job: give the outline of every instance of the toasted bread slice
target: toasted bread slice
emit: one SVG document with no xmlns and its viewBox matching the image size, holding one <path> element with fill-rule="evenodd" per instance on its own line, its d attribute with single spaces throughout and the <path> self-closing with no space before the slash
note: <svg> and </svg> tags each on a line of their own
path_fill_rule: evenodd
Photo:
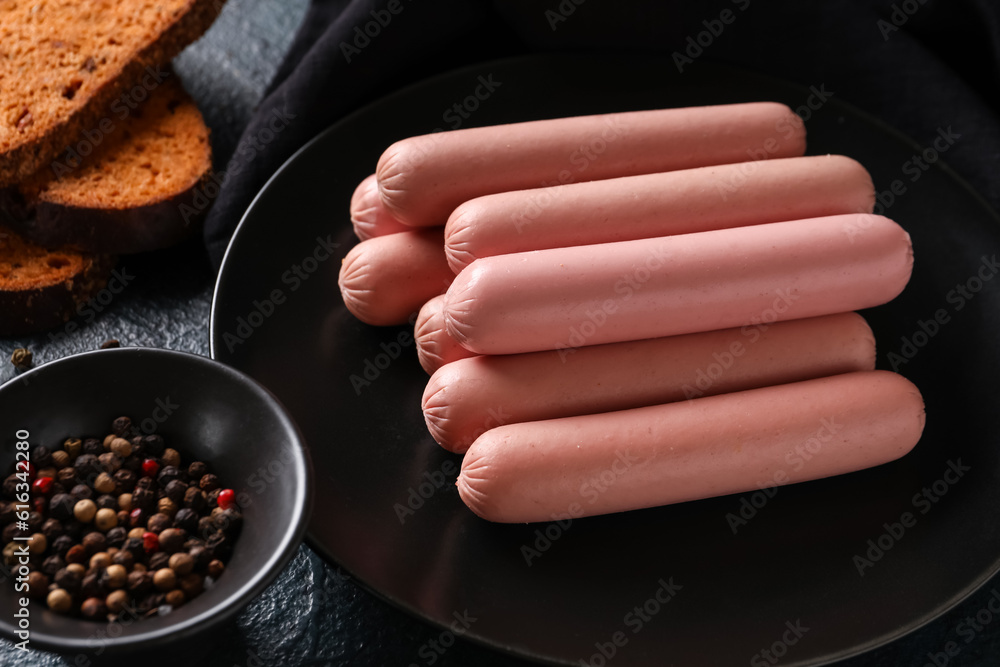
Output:
<svg viewBox="0 0 1000 667">
<path fill-rule="evenodd" d="M 0 115 L 0 186 L 16 183 L 50 164 L 62 151 L 86 131 L 98 131 L 102 120 L 115 119 L 118 108 L 128 108 L 132 101 L 162 83 L 164 71 L 161 67 L 197 38 L 213 23 L 225 0 L 133 0 L 124 3 L 107 0 L 0 0 Z"/>
<path fill-rule="evenodd" d="M 69 250 L 48 250 L 28 242 L 8 229 L 0 227 L 0 336 L 22 335 L 52 328 L 63 324 L 76 314 L 81 305 L 93 297 L 106 286 L 110 272 L 114 265 L 114 259 L 108 256 L 83 254 Z"/>
<path fill-rule="evenodd" d="M 125 254 L 159 249 L 177 243 L 195 229 L 206 206 L 194 207 L 194 198 L 211 169 L 210 133 L 195 103 L 184 90 L 173 73 L 153 93 L 150 99 L 130 113 L 124 121 L 105 126 L 109 131 L 100 135 L 98 146 L 84 158 L 77 149 L 89 146 L 86 137 L 53 163 L 58 169 L 43 169 L 19 185 L 6 188 L 0 196 L 0 208 L 6 213 L 4 221 L 31 241 L 49 247 L 67 246 L 86 252 Z M 63 174 L 55 178 L 53 170 Z"/>
</svg>

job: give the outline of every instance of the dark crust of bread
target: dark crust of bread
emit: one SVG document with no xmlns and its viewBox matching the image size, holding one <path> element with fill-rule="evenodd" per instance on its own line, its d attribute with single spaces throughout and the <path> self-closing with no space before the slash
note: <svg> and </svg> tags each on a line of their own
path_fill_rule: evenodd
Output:
<svg viewBox="0 0 1000 667">
<path fill-rule="evenodd" d="M 106 287 L 110 274 L 116 263 L 115 257 L 103 255 L 86 256 L 84 270 L 67 281 L 45 287 L 27 290 L 9 291 L 0 290 L 0 336 L 19 336 L 49 330 L 64 324 L 76 315 L 80 307 Z"/>
<path fill-rule="evenodd" d="M 0 156 L 0 186 L 19 182 L 52 162 L 85 130 L 94 128 L 108 113 L 112 103 L 141 80 L 147 69 L 166 64 L 183 50 L 186 46 L 199 38 L 211 25 L 220 12 L 225 0 L 191 0 L 190 9 L 156 39 L 149 44 L 114 77 L 106 82 L 81 106 L 60 122 L 49 132 L 33 141 L 25 143 Z"/>
<path fill-rule="evenodd" d="M 210 175 L 206 173 L 196 184 L 184 192 L 169 198 L 142 206 L 124 209 L 107 209 L 72 207 L 45 201 L 27 202 L 16 187 L 0 188 L 0 211 L 5 214 L 0 221 L 30 241 L 47 248 L 64 247 L 83 252 L 122 255 L 162 249 L 179 243 L 198 230 L 208 208 L 202 190 Z"/>
</svg>

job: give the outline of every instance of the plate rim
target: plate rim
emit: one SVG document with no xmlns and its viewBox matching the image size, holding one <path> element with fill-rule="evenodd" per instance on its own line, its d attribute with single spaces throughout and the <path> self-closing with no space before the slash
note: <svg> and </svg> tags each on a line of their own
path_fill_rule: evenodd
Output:
<svg viewBox="0 0 1000 667">
<path fill-rule="evenodd" d="M 669 56 L 660 54 L 608 53 L 603 54 L 566 52 L 528 54 L 481 61 L 428 76 L 396 89 L 365 104 L 338 119 L 308 140 L 277 168 L 256 194 L 241 217 L 227 245 L 217 276 L 212 296 L 209 333 L 211 359 L 229 365 L 217 357 L 216 328 L 221 286 L 240 234 L 247 226 L 260 199 L 294 163 L 340 128 L 374 109 L 431 84 L 468 74 L 489 66 L 511 67 L 544 64 L 550 68 L 589 62 L 628 61 L 647 65 L 658 62 L 671 63 Z M 782 663 L 792 667 L 820 667 L 860 656 L 893 643 L 921 629 L 952 611 L 1000 573 L 1000 551 L 991 566 L 937 608 L 898 628 L 863 643 L 813 659 Z M 448 626 L 392 595 L 378 589 L 341 563 L 329 550 L 319 544 L 307 527 L 304 542 L 325 560 L 349 575 L 349 579 L 370 593 L 413 618 L 438 629 L 447 630 Z M 565 666 L 577 664 L 571 660 L 555 659 L 484 636 L 470 627 L 460 637 L 514 659 L 532 660 L 543 664 Z M 830 99 L 833 106 L 844 109 L 917 152 L 926 148 L 917 141 L 872 113 L 842 98 Z M 743 68 L 724 62 L 707 60 L 703 65 L 723 74 L 746 77 L 808 92 L 808 86 L 763 72 Z M 1000 230 L 1000 212 L 942 157 L 931 166 L 940 169 L 974 199 Z"/>
</svg>

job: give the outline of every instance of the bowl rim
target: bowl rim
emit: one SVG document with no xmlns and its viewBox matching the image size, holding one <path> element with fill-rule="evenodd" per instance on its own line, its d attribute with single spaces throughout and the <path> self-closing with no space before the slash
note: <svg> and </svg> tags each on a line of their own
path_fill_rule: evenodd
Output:
<svg viewBox="0 0 1000 667">
<path fill-rule="evenodd" d="M 62 372 L 98 355 L 129 355 L 136 357 L 154 356 L 171 358 L 177 363 L 198 366 L 223 375 L 231 381 L 244 385 L 267 405 L 291 437 L 293 460 L 287 464 L 292 469 L 295 486 L 294 502 L 277 547 L 251 577 L 214 606 L 186 620 L 161 627 L 113 637 L 77 639 L 30 628 L 29 648 L 42 648 L 62 653 L 74 652 L 103 654 L 150 648 L 198 635 L 234 616 L 273 582 L 295 555 L 303 541 L 312 507 L 312 465 L 303 435 L 285 407 L 266 387 L 248 375 L 228 365 L 200 354 L 154 347 L 131 346 L 127 347 L 84 351 L 50 361 L 15 376 L 0 386 L 0 405 L 7 394 L 21 390 L 21 385 L 54 373 Z M 18 642 L 17 629 L 7 618 L 0 618 L 0 635 L 14 642 Z M 106 626 L 94 624 L 95 630 Z"/>
</svg>

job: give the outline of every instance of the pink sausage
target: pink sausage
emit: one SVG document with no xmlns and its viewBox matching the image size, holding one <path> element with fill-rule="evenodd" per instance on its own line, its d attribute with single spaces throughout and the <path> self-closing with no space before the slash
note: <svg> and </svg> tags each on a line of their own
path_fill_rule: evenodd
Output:
<svg viewBox="0 0 1000 667">
<path fill-rule="evenodd" d="M 826 155 L 740 163 L 494 194 L 464 202 L 451 215 L 446 226 L 445 241 L 448 260 L 456 274 L 478 257 L 532 250 L 646 238 L 848 213 L 872 212 L 875 199 L 871 177 L 861 164 L 845 156 Z"/>
<path fill-rule="evenodd" d="M 544 350 L 564 350 L 589 345 L 674 335 L 863 309 L 885 303 L 900 293 L 908 281 L 913 263 L 909 234 L 886 217 L 865 214 L 851 214 L 665 237 L 500 255 L 477 260 L 459 275 L 447 293 L 445 316 L 448 330 L 466 349 L 482 354 L 505 354 Z"/>
<path fill-rule="evenodd" d="M 356 236 L 363 241 L 370 238 L 412 230 L 411 226 L 405 225 L 392 217 L 381 201 L 378 190 L 376 176 L 372 174 L 363 180 L 358 186 L 352 196 L 350 207 L 351 220 Z"/>
<path fill-rule="evenodd" d="M 462 454 L 481 433 L 501 425 L 634 408 L 860 370 L 875 369 L 875 340 L 865 320 L 853 312 L 779 323 L 646 340 L 584 347 L 574 351 L 547 351 L 516 355 L 480 356 L 451 363 L 434 373 L 424 392 L 422 405 L 427 426 L 434 439 L 448 450 Z"/>
<path fill-rule="evenodd" d="M 444 295 L 439 295 L 426 302 L 419 312 L 415 325 L 415 336 L 418 358 L 422 367 L 428 374 L 432 374 L 440 368 L 455 361 L 477 355 L 462 347 L 457 341 L 448 334 L 443 318 Z"/>
<path fill-rule="evenodd" d="M 901 376 L 885 371 L 864 371 L 644 408 L 497 427 L 477 439 L 465 457 L 457 484 L 461 498 L 479 516 L 498 523 L 531 522 L 611 513 L 688 501 L 833 476 L 879 465 L 907 454 L 920 439 L 925 419 L 923 400 L 917 388 Z"/>
<path fill-rule="evenodd" d="M 376 172 L 383 202 L 398 220 L 414 226 L 440 225 L 461 202 L 487 194 L 571 182 L 586 181 L 728 163 L 803 155 L 805 148 L 805 125 L 787 106 L 772 102 L 753 103 L 643 111 L 563 118 L 436 133 L 408 138 L 394 143 L 381 155 Z"/>
<path fill-rule="evenodd" d="M 375 325 L 395 325 L 407 323 L 428 300 L 444 292 L 455 276 L 447 265 L 442 246 L 443 228 L 422 230 L 414 230 L 374 238 L 361 242 L 349 251 L 343 261 L 339 277 L 339 284 L 343 300 L 349 311 L 365 323 Z"/>
</svg>

